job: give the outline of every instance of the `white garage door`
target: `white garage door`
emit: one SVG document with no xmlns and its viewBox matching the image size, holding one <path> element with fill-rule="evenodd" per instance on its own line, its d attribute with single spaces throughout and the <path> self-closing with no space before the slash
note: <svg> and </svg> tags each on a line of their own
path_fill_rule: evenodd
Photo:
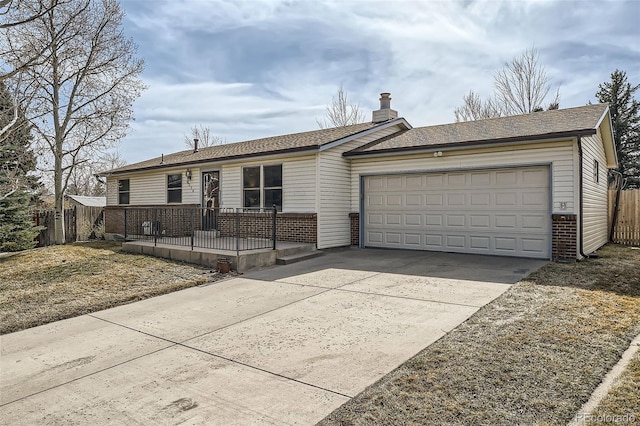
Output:
<svg viewBox="0 0 640 426">
<path fill-rule="evenodd" d="M 549 167 L 528 167 L 441 173 L 370 176 L 364 178 L 364 243 L 366 247 L 398 248 L 527 257 L 548 259 L 550 255 L 550 208 Z"/>
</svg>

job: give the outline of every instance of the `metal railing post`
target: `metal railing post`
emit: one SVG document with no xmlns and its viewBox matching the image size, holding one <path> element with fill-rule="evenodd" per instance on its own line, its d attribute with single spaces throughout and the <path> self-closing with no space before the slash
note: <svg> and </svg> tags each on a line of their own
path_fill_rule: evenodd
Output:
<svg viewBox="0 0 640 426">
<path fill-rule="evenodd" d="M 195 208 L 192 209 L 191 226 L 191 249 L 192 251 L 194 247 L 194 243 L 195 223 Z"/>
<path fill-rule="evenodd" d="M 125 241 L 127 238 L 127 210 L 128 209 L 124 208 L 124 233 Z"/>
<path fill-rule="evenodd" d="M 277 238 L 276 227 L 277 221 L 276 217 L 277 211 L 277 207 L 275 203 L 273 204 L 272 219 L 272 232 L 273 250 L 276 250 L 276 236 Z"/>
<path fill-rule="evenodd" d="M 153 214 L 153 220 L 151 229 L 154 235 L 154 246 L 157 246 L 157 236 L 158 232 L 157 219 L 158 209 L 154 207 Z"/>
<path fill-rule="evenodd" d="M 239 245 L 240 231 L 240 209 L 236 209 L 236 219 L 235 223 L 236 227 L 236 233 L 235 231 L 236 237 L 236 252 L 237 258 L 239 257 L 239 253 L 240 249 Z"/>
</svg>

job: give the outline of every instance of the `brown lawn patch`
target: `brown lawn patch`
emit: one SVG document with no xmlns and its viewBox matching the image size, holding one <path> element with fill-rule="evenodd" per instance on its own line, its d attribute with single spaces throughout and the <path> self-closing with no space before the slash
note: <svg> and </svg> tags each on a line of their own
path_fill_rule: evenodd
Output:
<svg viewBox="0 0 640 426">
<path fill-rule="evenodd" d="M 640 251 L 621 246 L 609 245 L 600 250 L 600 258 L 574 264 L 549 264 L 513 287 L 458 327 L 332 413 L 319 424 L 328 425 L 401 424 L 440 425 L 495 424 L 568 424 L 609 370 L 618 360 L 640 328 Z M 628 404 L 637 404 L 637 400 L 626 400 L 636 394 L 622 392 L 622 399 Z"/>
<path fill-rule="evenodd" d="M 593 421 L 589 424 L 640 424 L 640 352 L 639 350 L 631 360 L 622 374 L 606 396 L 591 414 Z"/>
<path fill-rule="evenodd" d="M 153 257 L 123 253 L 119 242 L 97 242 L 40 248 L 0 257 L 0 334 L 8 333 L 136 301 L 200 284 L 220 278 L 219 274 L 208 274 L 208 270 L 191 265 L 177 263 Z"/>
</svg>

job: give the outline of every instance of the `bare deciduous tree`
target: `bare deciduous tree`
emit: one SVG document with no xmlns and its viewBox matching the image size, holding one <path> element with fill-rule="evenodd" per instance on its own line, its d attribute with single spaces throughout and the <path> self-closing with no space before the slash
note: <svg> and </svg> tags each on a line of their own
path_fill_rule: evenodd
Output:
<svg viewBox="0 0 640 426">
<path fill-rule="evenodd" d="M 125 135 L 132 117 L 132 104 L 144 88 L 139 76 L 143 68 L 143 61 L 135 57 L 136 45 L 124 36 L 121 27 L 123 13 L 116 0 L 67 0 L 50 9 L 43 15 L 27 24 L 16 27 L 8 34 L 10 50 L 10 64 L 18 64 L 21 60 L 20 53 L 29 50 L 37 52 L 44 49 L 46 61 L 30 65 L 23 73 L 23 92 L 31 91 L 31 109 L 36 119 L 32 119 L 35 133 L 45 167 L 52 174 L 55 197 L 55 229 L 56 243 L 64 243 L 63 196 L 75 168 L 112 146 Z M 12 21 L 19 21 L 25 16 L 32 16 L 42 4 L 50 6 L 57 0 L 23 0 L 20 9 L 8 11 Z"/>
<path fill-rule="evenodd" d="M 210 127 L 202 125 L 198 126 L 194 125 L 191 129 L 191 135 L 184 134 L 184 141 L 185 145 L 192 149 L 195 149 L 194 139 L 198 139 L 198 147 L 203 148 L 213 146 L 220 145 L 224 143 L 223 139 L 217 136 L 211 134 Z"/>
<path fill-rule="evenodd" d="M 331 104 L 328 105 L 326 109 L 326 117 L 322 120 L 316 120 L 318 126 L 322 129 L 334 127 L 341 127 L 361 123 L 365 121 L 365 114 L 359 110 L 359 104 L 350 102 L 348 95 L 341 84 L 338 90 L 337 97 L 333 97 Z"/>
<path fill-rule="evenodd" d="M 463 106 L 456 108 L 454 112 L 455 116 L 456 122 L 465 121 L 471 121 L 490 118 L 499 117 L 503 116 L 504 114 L 498 102 L 494 99 L 482 100 L 482 98 L 472 90 L 463 98 L 464 102 Z"/>
<path fill-rule="evenodd" d="M 505 65 L 494 77 L 494 97 L 485 101 L 472 91 L 464 99 L 463 106 L 455 109 L 454 113 L 457 121 L 468 121 L 496 117 L 530 113 L 543 110 L 550 90 L 549 79 L 545 67 L 539 64 L 537 50 L 533 48 L 528 50 Z M 559 88 L 554 97 L 547 105 L 547 109 L 559 109 Z"/>
<path fill-rule="evenodd" d="M 126 165 L 127 162 L 121 157 L 119 151 L 111 151 L 99 156 L 99 157 L 80 164 L 71 171 L 68 186 L 65 194 L 88 196 L 104 196 L 106 193 L 105 183 L 97 177 L 99 173 Z"/>
<path fill-rule="evenodd" d="M 0 0 L 0 58 L 2 58 L 14 48 L 11 44 L 8 36 L 9 32 L 20 26 L 27 25 L 40 18 L 54 9 L 59 3 L 67 0 L 41 0 L 34 3 L 32 0 Z M 2 81 L 15 76 L 22 72 L 32 65 L 43 63 L 46 59 L 47 55 L 47 46 L 42 45 L 38 48 L 31 46 L 21 52 L 21 57 L 19 61 L 11 61 L 11 67 L 3 58 L 2 63 L 2 71 L 0 71 L 0 81 Z M 31 13 L 21 13 L 17 14 L 14 12 L 25 8 L 29 9 Z"/>
</svg>

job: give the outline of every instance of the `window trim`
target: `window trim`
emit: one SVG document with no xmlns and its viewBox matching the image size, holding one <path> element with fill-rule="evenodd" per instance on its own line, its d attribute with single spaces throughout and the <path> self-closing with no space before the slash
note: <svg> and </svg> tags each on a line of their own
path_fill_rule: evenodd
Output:
<svg viewBox="0 0 640 426">
<path fill-rule="evenodd" d="M 279 162 L 277 163 L 270 163 L 247 166 L 242 166 L 241 171 L 241 202 L 242 208 L 252 208 L 245 205 L 245 190 L 259 190 L 260 200 L 259 208 L 262 209 L 271 208 L 272 206 L 264 206 L 265 198 L 265 190 L 278 190 L 282 191 L 282 205 L 278 207 L 278 211 L 282 211 L 284 206 L 284 163 Z M 280 170 L 281 176 L 280 175 L 281 185 L 279 186 L 269 187 L 265 187 L 265 176 L 264 167 L 280 166 Z M 244 170 L 250 168 L 259 168 L 260 174 L 259 183 L 259 187 L 244 188 Z"/>
<path fill-rule="evenodd" d="M 130 192 L 131 194 L 130 185 L 131 184 L 130 179 L 126 178 L 128 179 L 119 179 L 117 180 L 118 188 L 118 205 L 129 205 L 130 203 Z M 121 187 L 121 182 L 125 182 L 123 181 L 127 181 L 127 185 L 128 187 L 126 191 L 122 190 Z M 127 195 L 126 196 L 127 201 L 122 203 L 121 198 L 123 195 Z"/>
<path fill-rule="evenodd" d="M 594 159 L 593 168 L 593 178 L 595 183 L 599 183 L 599 163 L 597 159 Z"/>
<path fill-rule="evenodd" d="M 182 204 L 182 197 L 183 183 L 182 185 L 183 178 L 183 174 L 184 173 L 181 172 L 177 173 L 168 173 L 166 176 L 166 204 Z M 170 176 L 180 176 L 180 187 L 178 188 L 170 188 L 169 185 L 169 180 Z M 179 192 L 180 196 L 180 200 L 178 201 L 169 201 L 170 197 L 169 198 L 170 191 Z"/>
</svg>

